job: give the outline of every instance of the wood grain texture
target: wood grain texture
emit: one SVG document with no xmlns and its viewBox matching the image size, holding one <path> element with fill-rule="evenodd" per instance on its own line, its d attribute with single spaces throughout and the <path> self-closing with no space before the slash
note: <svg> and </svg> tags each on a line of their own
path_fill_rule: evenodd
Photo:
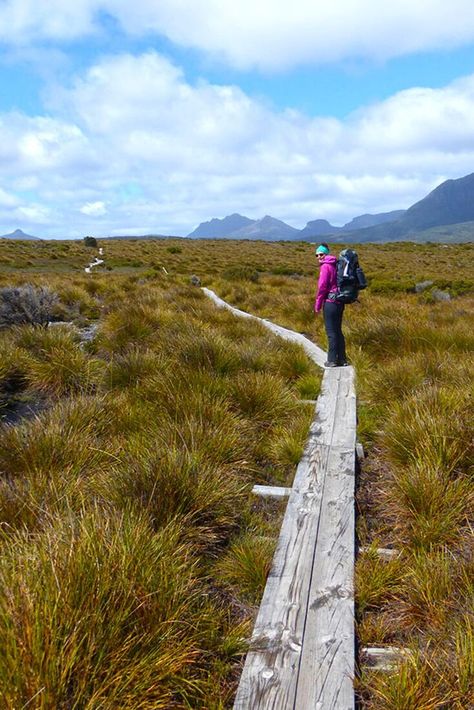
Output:
<svg viewBox="0 0 474 710">
<path fill-rule="evenodd" d="M 234 706 L 235 710 L 273 709 L 278 710 L 352 710 L 354 706 L 353 680 L 354 666 L 354 611 L 353 588 L 354 546 L 354 491 L 356 407 L 352 368 L 339 368 L 325 371 L 321 393 L 305 451 L 296 472 L 272 566 L 256 622 Z"/>
<path fill-rule="evenodd" d="M 254 485 L 252 489 L 252 493 L 260 497 L 269 498 L 282 499 L 287 498 L 290 494 L 292 488 L 274 486 Z"/>
</svg>

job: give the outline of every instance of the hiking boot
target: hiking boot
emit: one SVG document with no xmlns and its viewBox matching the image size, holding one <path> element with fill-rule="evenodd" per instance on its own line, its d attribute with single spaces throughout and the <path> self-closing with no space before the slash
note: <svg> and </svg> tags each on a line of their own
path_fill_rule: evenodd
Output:
<svg viewBox="0 0 474 710">
<path fill-rule="evenodd" d="M 327 361 L 324 363 L 324 367 L 328 367 L 326 368 L 333 367 L 338 367 L 338 364 L 335 362 Z"/>
</svg>

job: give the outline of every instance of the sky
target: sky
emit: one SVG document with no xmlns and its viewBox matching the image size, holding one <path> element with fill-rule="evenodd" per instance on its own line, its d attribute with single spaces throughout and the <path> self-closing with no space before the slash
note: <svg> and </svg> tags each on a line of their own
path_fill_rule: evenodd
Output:
<svg viewBox="0 0 474 710">
<path fill-rule="evenodd" d="M 200 222 L 238 212 L 255 220 L 269 214 L 299 229 L 313 219 L 326 219 L 338 227 L 358 215 L 407 208 L 445 180 L 474 172 L 474 3 L 470 0 L 402 0 L 390 4 L 373 0 L 232 0 L 0 0 L 0 235 L 17 229 L 46 238 L 143 234 L 188 235 Z"/>
</svg>

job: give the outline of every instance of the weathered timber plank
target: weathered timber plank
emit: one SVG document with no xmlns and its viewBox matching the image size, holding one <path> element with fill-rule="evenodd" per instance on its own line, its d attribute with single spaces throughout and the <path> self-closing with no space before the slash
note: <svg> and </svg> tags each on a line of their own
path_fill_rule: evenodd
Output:
<svg viewBox="0 0 474 710">
<path fill-rule="evenodd" d="M 321 434 L 323 439 L 330 428 L 330 447 L 313 563 L 295 707 L 346 710 L 354 708 L 353 674 L 354 670 L 354 611 L 353 588 L 354 550 L 354 491 L 356 424 L 356 402 L 352 369 L 329 370 L 325 378 L 327 387 L 323 389 L 323 400 L 318 407 L 318 415 L 321 420 L 321 411 L 331 410 L 332 422 L 328 418 Z"/>
<path fill-rule="evenodd" d="M 326 369 L 322 381 L 321 391 L 316 410 L 316 416 L 311 428 L 311 433 L 315 435 L 320 443 L 355 450 L 355 441 L 356 437 L 355 428 L 356 415 L 355 414 L 356 400 L 354 388 L 354 372 L 352 367 Z"/>
<path fill-rule="evenodd" d="M 322 483 L 324 479 L 324 469 L 328 456 L 328 447 L 314 445 L 308 456 L 299 464 L 297 472 L 298 485 L 292 489 L 283 522 L 272 566 L 262 600 L 234 705 L 235 709 L 266 708 L 292 708 L 295 699 L 309 588 L 314 544 L 313 533 L 317 526 L 322 498 Z"/>
<path fill-rule="evenodd" d="M 401 663 L 410 657 L 411 653 L 409 649 L 397 647 L 363 647 L 361 650 L 361 656 L 363 660 L 363 664 L 371 668 L 384 671 L 392 671 L 398 667 Z"/>
<path fill-rule="evenodd" d="M 271 498 L 282 499 L 287 498 L 290 494 L 292 488 L 285 487 L 271 486 L 259 485 L 257 484 L 253 486 L 252 491 L 253 494 L 262 497 L 267 497 Z"/>
<path fill-rule="evenodd" d="M 328 463 L 313 563 L 306 618 L 302 655 L 300 665 L 295 708 L 353 709 L 354 704 L 353 678 L 354 668 L 354 611 L 353 588 L 354 544 L 354 451 L 343 451 L 338 448 L 331 448 Z"/>
<path fill-rule="evenodd" d="M 375 552 L 382 560 L 387 561 L 391 560 L 400 556 L 400 551 L 392 548 L 376 548 Z M 359 548 L 359 554 L 365 554 L 374 552 L 373 548 L 369 547 L 363 547 L 365 546 Z"/>
<path fill-rule="evenodd" d="M 315 423 L 311 430 L 306 449 L 298 467 L 269 577 L 256 623 L 234 707 L 238 710 L 248 710 L 273 708 L 278 710 L 316 708 L 340 710 L 353 707 L 352 679 L 354 664 L 353 599 L 352 585 L 354 540 L 354 504 L 355 399 L 350 368 L 325 371 L 322 393 L 317 406 Z"/>
</svg>

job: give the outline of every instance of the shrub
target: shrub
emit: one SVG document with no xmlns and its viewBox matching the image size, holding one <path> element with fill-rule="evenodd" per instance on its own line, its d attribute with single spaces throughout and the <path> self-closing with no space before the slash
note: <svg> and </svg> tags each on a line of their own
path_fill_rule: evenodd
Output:
<svg viewBox="0 0 474 710">
<path fill-rule="evenodd" d="M 29 284 L 18 287 L 7 287 L 0 289 L 0 328 L 24 324 L 30 324 L 46 326 L 51 318 L 54 306 L 58 303 L 58 296 L 47 287 L 35 287 Z"/>
<path fill-rule="evenodd" d="M 232 281 L 246 281 L 257 282 L 259 279 L 259 273 L 253 267 L 247 266 L 241 266 L 237 265 L 227 268 L 223 273 L 223 278 Z"/>
<path fill-rule="evenodd" d="M 97 248 L 98 244 L 96 238 L 91 236 L 88 236 L 84 237 L 83 242 L 85 246 L 90 247 Z"/>
</svg>

